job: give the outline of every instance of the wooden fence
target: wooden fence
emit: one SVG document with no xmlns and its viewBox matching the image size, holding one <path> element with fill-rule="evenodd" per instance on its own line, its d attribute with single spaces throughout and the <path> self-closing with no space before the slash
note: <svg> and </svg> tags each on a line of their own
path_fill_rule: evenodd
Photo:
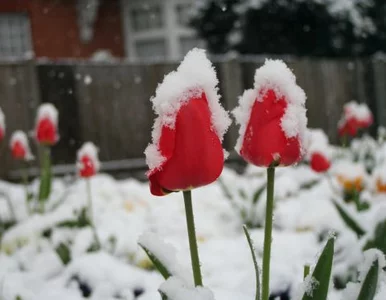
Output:
<svg viewBox="0 0 386 300">
<path fill-rule="evenodd" d="M 62 63 L 26 61 L 0 63 L 0 106 L 7 116 L 7 133 L 9 138 L 11 132 L 17 129 L 32 131 L 37 106 L 43 102 L 51 102 L 59 108 L 61 141 L 53 150 L 54 164 L 68 164 L 74 162 L 76 151 L 83 141 L 92 141 L 99 146 L 101 161 L 112 161 L 143 158 L 143 152 L 150 140 L 152 123 L 154 117 L 149 99 L 154 93 L 158 83 L 162 81 L 164 75 L 177 67 L 176 63 L 135 64 L 125 62 L 113 63 L 71 62 Z M 336 127 L 344 103 L 354 99 L 360 102 L 367 102 L 373 111 L 379 124 L 386 125 L 386 62 L 379 60 L 368 59 L 354 60 L 327 60 L 307 58 L 303 59 L 285 59 L 296 75 L 299 84 L 306 91 L 309 126 L 325 129 L 332 141 L 336 141 Z M 254 70 L 264 62 L 263 58 L 244 58 L 234 60 L 216 60 L 215 65 L 220 83 L 220 92 L 223 104 L 228 110 L 232 110 L 237 104 L 238 97 L 244 89 L 253 87 Z M 5 177 L 20 166 L 11 160 L 8 152 L 4 148 L 9 145 L 5 141 L 0 159 L 0 176 Z M 225 139 L 225 147 L 229 150 L 233 149 L 237 135 L 237 129 L 233 124 Z"/>
</svg>

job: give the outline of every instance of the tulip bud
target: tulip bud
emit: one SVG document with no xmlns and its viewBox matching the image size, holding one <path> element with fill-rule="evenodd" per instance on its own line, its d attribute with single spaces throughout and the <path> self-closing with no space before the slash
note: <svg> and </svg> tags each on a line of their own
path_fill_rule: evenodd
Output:
<svg viewBox="0 0 386 300">
<path fill-rule="evenodd" d="M 98 150 L 96 146 L 91 142 L 87 142 L 78 150 L 77 157 L 77 165 L 79 176 L 84 178 L 88 178 L 93 176 L 99 171 L 100 167 L 100 162 L 98 158 Z"/>
<path fill-rule="evenodd" d="M 169 74 L 165 77 L 163 83 L 158 86 L 155 97 L 151 99 L 157 117 L 154 124 L 152 135 L 152 143 L 145 151 L 147 163 L 150 169 L 147 173 L 150 183 L 150 189 L 152 194 L 160 196 L 172 191 L 187 190 L 206 185 L 216 180 L 222 171 L 224 162 L 224 153 L 221 143 L 230 122 L 227 112 L 220 105 L 217 85 L 218 81 L 215 71 L 211 63 L 206 57 L 204 50 L 192 49 L 187 55 L 176 71 Z"/>
<path fill-rule="evenodd" d="M 27 136 L 23 131 L 18 130 L 13 133 L 11 137 L 10 143 L 10 147 L 13 159 L 20 160 L 28 161 L 33 159 L 33 156 L 30 149 Z"/>
<path fill-rule="evenodd" d="M 274 165 L 280 165 L 287 166 L 299 162 L 304 153 L 304 142 L 307 119 L 305 113 L 305 102 L 306 96 L 304 92 L 296 83 L 296 79 L 294 75 L 284 62 L 277 60 L 267 60 L 263 66 L 256 70 L 254 86 L 254 89 L 248 90 L 240 97 L 239 106 L 234 111 L 234 115 L 238 124 L 240 124 L 239 137 L 236 145 L 236 149 L 241 156 L 247 161 L 257 166 L 268 167 Z"/>
<path fill-rule="evenodd" d="M 320 152 L 315 152 L 311 154 L 311 158 L 310 163 L 311 167 L 315 172 L 320 173 L 325 172 L 329 169 L 331 165 L 330 161 L 327 156 Z"/>
<path fill-rule="evenodd" d="M 35 132 L 35 137 L 38 142 L 39 143 L 46 146 L 51 146 L 55 144 L 59 139 L 57 125 L 58 127 L 58 112 L 56 108 L 52 104 L 48 103 L 44 103 L 39 107 L 36 121 Z"/>
</svg>

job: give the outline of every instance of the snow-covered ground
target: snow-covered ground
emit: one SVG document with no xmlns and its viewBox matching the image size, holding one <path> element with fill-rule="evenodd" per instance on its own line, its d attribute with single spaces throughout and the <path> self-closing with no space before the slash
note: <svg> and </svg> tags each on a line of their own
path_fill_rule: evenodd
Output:
<svg viewBox="0 0 386 300">
<path fill-rule="evenodd" d="M 188 280 L 192 280 L 184 207 L 182 193 L 173 193 L 164 197 L 155 197 L 150 194 L 148 183 L 142 183 L 133 179 L 117 180 L 106 174 L 100 174 L 91 179 L 94 217 L 98 235 L 102 243 L 102 250 L 97 252 L 87 252 L 93 242 L 91 227 L 75 228 L 57 226 L 65 221 L 74 220 L 81 210 L 87 203 L 86 182 L 82 179 L 74 180 L 55 179 L 53 187 L 53 193 L 47 205 L 47 214 L 27 216 L 24 186 L 0 182 L 0 192 L 8 195 L 19 223 L 5 233 L 2 240 L 0 258 L 0 299 L 15 300 L 19 296 L 24 300 L 77 300 L 86 297 L 93 299 L 127 299 L 156 300 L 161 299 L 157 291 L 164 281 L 157 271 L 151 270 L 151 263 L 137 242 L 142 233 L 151 232 L 177 249 L 168 252 Z M 302 286 L 304 264 L 314 264 L 331 230 L 338 233 L 333 273 L 337 276 L 346 274 L 350 266 L 360 265 L 363 259 L 361 247 L 366 236 L 360 240 L 343 222 L 331 201 L 341 190 L 336 175 L 346 168 L 335 162 L 329 176 L 314 173 L 307 164 L 276 169 L 274 226 L 272 252 L 271 291 L 278 294 L 287 292 L 293 296 Z M 265 185 L 265 169 L 249 166 L 241 175 L 226 167 L 219 180 L 210 185 L 193 191 L 193 202 L 204 285 L 213 291 L 215 299 L 254 299 L 255 276 L 250 251 L 242 230 L 242 223 L 247 222 L 255 227 L 250 231 L 260 260 L 263 247 L 263 225 L 265 206 L 265 193 L 263 188 L 253 205 L 251 200 L 259 189 Z M 375 224 L 386 213 L 386 194 L 376 192 L 374 186 L 375 179 L 368 175 L 365 190 L 362 195 L 371 202 L 370 209 L 356 212 L 354 204 L 345 204 L 346 208 L 371 235 Z M 61 243 L 68 245 L 71 253 L 71 261 L 64 266 L 55 250 Z M 0 218 L 5 221 L 11 217 L 5 196 L 0 196 Z M 348 299 L 341 291 L 331 288 L 329 300 Z M 338 154 L 344 150 L 338 149 L 335 154 L 335 161 L 345 161 Z M 39 184 L 36 180 L 30 187 L 36 192 Z M 379 147 L 378 152 L 383 154 L 383 147 Z"/>
</svg>

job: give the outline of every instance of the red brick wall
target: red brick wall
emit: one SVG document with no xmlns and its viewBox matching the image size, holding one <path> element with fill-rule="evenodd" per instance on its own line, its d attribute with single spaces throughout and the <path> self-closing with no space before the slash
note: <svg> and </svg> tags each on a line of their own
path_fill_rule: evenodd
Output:
<svg viewBox="0 0 386 300">
<path fill-rule="evenodd" d="M 99 8 L 98 17 L 94 26 L 94 38 L 88 43 L 84 43 L 80 40 L 77 19 L 75 0 L 0 0 L 0 12 L 27 12 L 30 18 L 32 38 L 34 51 L 36 57 L 46 57 L 54 59 L 66 57 L 83 58 L 90 57 L 96 50 L 103 49 L 108 49 L 114 56 L 121 57 L 125 56 L 122 24 L 120 10 L 119 0 L 100 0 L 101 4 Z"/>
</svg>

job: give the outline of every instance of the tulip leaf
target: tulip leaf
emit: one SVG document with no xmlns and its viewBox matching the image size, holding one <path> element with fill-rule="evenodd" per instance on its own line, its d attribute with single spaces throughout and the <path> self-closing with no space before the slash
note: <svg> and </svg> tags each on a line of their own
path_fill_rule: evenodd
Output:
<svg viewBox="0 0 386 300">
<path fill-rule="evenodd" d="M 382 221 L 383 222 L 378 223 L 376 227 L 373 236 L 372 234 L 373 239 L 369 240 L 368 240 L 363 249 L 364 250 L 375 248 L 380 250 L 384 253 L 386 253 L 386 234 L 385 236 L 386 228 L 386 220 Z"/>
<path fill-rule="evenodd" d="M 256 284 L 256 293 L 255 300 L 260 300 L 260 288 L 259 269 L 257 261 L 256 254 L 252 239 L 251 238 L 246 225 L 243 225 L 243 229 L 248 242 L 249 247 L 251 252 L 253 262 L 255 270 Z"/>
<path fill-rule="evenodd" d="M 373 300 L 375 295 L 378 282 L 379 263 L 378 258 L 372 263 L 372 264 L 364 280 L 360 291 L 357 300 Z"/>
<path fill-rule="evenodd" d="M 360 237 L 364 235 L 366 233 L 364 229 L 355 221 L 353 217 L 352 218 L 346 210 L 337 202 L 334 200 L 332 200 L 339 214 L 346 225 L 356 233 L 358 237 Z"/>
<path fill-rule="evenodd" d="M 303 296 L 302 300 L 326 300 L 327 298 L 329 285 L 330 281 L 334 250 L 334 243 L 335 237 L 330 237 L 325 246 L 319 258 L 314 270 L 312 274 L 312 283 L 314 283 L 312 290 L 308 289 Z"/>
<path fill-rule="evenodd" d="M 42 151 L 41 160 L 42 160 L 40 181 L 39 194 L 39 198 L 38 198 L 42 209 L 41 209 L 43 212 L 44 208 L 44 204 L 47 200 L 50 194 L 51 190 L 51 185 L 52 175 L 51 170 L 50 149 L 47 147 L 43 147 Z"/>
<path fill-rule="evenodd" d="M 259 200 L 261 195 L 264 191 L 266 188 L 266 184 L 264 184 L 264 185 L 256 190 L 254 194 L 252 199 L 252 203 L 255 205 Z"/>
<path fill-rule="evenodd" d="M 160 273 L 164 278 L 166 281 L 170 276 L 171 278 L 172 274 L 161 262 L 151 251 L 141 244 L 139 244 L 143 250 L 144 250 L 155 267 Z"/>
<path fill-rule="evenodd" d="M 71 253 L 68 247 L 68 246 L 63 243 L 61 243 L 57 246 L 55 250 L 61 260 L 64 265 L 67 265 L 71 260 Z"/>
</svg>

